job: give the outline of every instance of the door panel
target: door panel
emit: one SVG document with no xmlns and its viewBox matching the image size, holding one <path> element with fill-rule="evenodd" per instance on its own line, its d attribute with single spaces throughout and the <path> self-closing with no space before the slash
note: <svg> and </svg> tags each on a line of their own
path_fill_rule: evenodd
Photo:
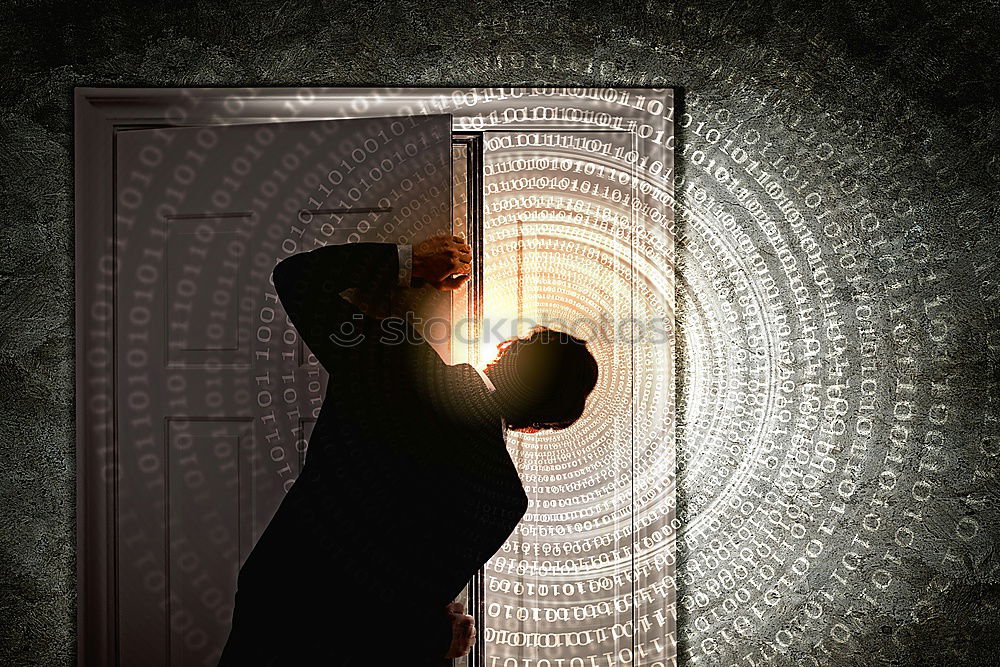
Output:
<svg viewBox="0 0 1000 667">
<path fill-rule="evenodd" d="M 208 582 L 199 578 L 214 573 L 230 573 L 239 555 L 234 545 L 246 542 L 249 536 L 242 534 L 241 528 L 253 524 L 253 484 L 244 483 L 253 479 L 249 453 L 253 441 L 251 419 L 207 419 L 199 420 L 167 419 L 168 472 L 167 511 L 170 523 L 167 533 L 171 556 L 168 561 L 169 600 L 175 600 L 188 613 L 176 616 L 179 622 L 190 623 L 190 632 L 218 628 L 227 623 L 223 596 L 228 592 L 218 585 L 208 587 Z M 189 664 L 191 633 L 171 632 L 169 649 L 173 664 Z M 198 491 L 191 492 L 195 475 L 199 480 Z M 203 600 L 203 604 L 190 604 L 194 600 Z M 204 574 L 191 576 L 193 570 Z M 235 538 L 230 532 L 235 527 Z"/>
<path fill-rule="evenodd" d="M 405 243 L 452 230 L 451 116 L 436 115 L 119 131 L 116 137 L 115 275 L 116 279 L 116 435 L 118 452 L 117 563 L 121 665 L 213 665 L 229 631 L 237 571 L 299 471 L 326 384 L 324 372 L 290 326 L 270 283 L 270 271 L 282 257 L 326 244 L 371 241 Z M 375 308 L 412 308 L 421 318 L 451 318 L 454 296 L 427 288 L 400 288 Z M 274 577 L 295 585 L 294 564 Z M 435 344 L 447 362 L 452 341 Z M 359 289 L 357 300 L 374 300 Z"/>
<path fill-rule="evenodd" d="M 190 216 L 165 216 L 167 237 L 164 250 L 166 270 L 163 283 L 164 305 L 171 322 L 166 331 L 167 365 L 173 368 L 204 368 L 206 364 L 225 365 L 231 368 L 249 368 L 251 355 L 249 317 L 240 318 L 238 289 L 249 284 L 249 263 L 244 255 L 234 256 L 226 251 L 233 244 L 239 244 L 241 227 L 247 226 L 252 214 L 248 212 Z M 213 258 L 210 272 L 206 271 L 209 258 Z"/>
</svg>

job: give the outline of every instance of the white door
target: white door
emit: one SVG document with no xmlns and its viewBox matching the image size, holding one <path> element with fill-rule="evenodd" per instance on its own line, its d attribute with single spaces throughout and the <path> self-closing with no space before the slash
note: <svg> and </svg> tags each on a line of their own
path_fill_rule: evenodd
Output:
<svg viewBox="0 0 1000 667">
<path fill-rule="evenodd" d="M 119 656 L 121 666 L 214 665 L 228 633 L 237 572 L 301 467 L 308 436 L 321 404 L 327 378 L 287 321 L 270 282 L 271 271 L 280 258 L 325 244 L 365 241 L 408 243 L 452 230 L 452 116 L 433 115 L 118 131 L 115 150 L 116 428 L 118 459 L 117 550 Z M 375 309 L 413 309 L 420 317 L 452 319 L 453 300 L 465 297 L 425 287 L 399 289 L 386 304 L 358 294 Z M 447 362 L 452 362 L 451 341 L 428 337 Z M 274 577 L 296 584 L 294 564 Z"/>
</svg>

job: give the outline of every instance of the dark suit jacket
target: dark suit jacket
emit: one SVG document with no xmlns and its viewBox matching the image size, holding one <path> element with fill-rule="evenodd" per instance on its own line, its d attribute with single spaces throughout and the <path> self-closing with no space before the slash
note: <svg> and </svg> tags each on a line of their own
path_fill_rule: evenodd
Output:
<svg viewBox="0 0 1000 667">
<path fill-rule="evenodd" d="M 397 281 L 398 257 L 394 244 L 359 243 L 323 247 L 284 259 L 273 271 L 274 286 L 291 322 L 330 375 L 326 395 L 309 442 L 305 466 L 240 571 L 233 626 L 220 665 L 351 665 L 441 665 L 452 636 L 444 608 L 507 538 L 527 509 L 527 498 L 506 449 L 498 407 L 475 369 L 469 364 L 447 365 L 403 318 L 373 319 L 339 295 L 345 288 L 362 285 L 388 288 Z"/>
</svg>

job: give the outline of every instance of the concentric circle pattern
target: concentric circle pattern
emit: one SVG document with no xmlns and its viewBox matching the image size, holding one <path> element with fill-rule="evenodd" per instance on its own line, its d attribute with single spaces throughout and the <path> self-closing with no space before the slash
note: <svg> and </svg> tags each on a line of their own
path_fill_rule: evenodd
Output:
<svg viewBox="0 0 1000 667">
<path fill-rule="evenodd" d="M 490 359 L 493 339 L 526 334 L 534 324 L 547 326 L 585 339 L 600 368 L 598 382 L 579 421 L 568 429 L 534 434 L 508 433 L 508 445 L 529 497 L 528 515 L 486 567 L 485 641 L 488 656 L 501 660 L 579 664 L 612 656 L 625 661 L 663 661 L 673 649 L 667 643 L 673 599 L 674 523 L 672 335 L 674 280 L 671 229 L 660 208 L 644 214 L 642 202 L 669 198 L 661 161 L 653 174 L 639 172 L 629 134 L 581 124 L 577 132 L 487 132 L 484 177 L 486 221 L 484 358 Z M 562 103 L 600 95 L 600 91 L 578 89 L 555 92 Z"/>
<path fill-rule="evenodd" d="M 864 120 L 864 108 L 833 108 L 742 74 L 719 57 L 710 63 L 715 91 L 691 91 L 677 120 L 678 274 L 678 605 L 679 658 L 690 664 L 870 664 L 927 643 L 923 628 L 943 626 L 936 610 L 995 578 L 994 493 L 997 447 L 996 406 L 995 286 L 989 242 L 975 237 L 991 225 L 969 208 L 940 201 L 949 190 L 967 202 L 948 148 L 911 114 L 887 123 Z M 798 90 L 807 90 L 808 73 L 789 70 Z M 886 149 L 893 142 L 909 154 Z"/>
</svg>

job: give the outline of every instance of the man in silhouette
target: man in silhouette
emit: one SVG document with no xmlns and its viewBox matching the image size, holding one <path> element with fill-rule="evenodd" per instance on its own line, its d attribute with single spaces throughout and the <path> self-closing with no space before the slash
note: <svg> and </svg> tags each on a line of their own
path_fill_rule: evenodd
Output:
<svg viewBox="0 0 1000 667">
<path fill-rule="evenodd" d="M 305 466 L 240 570 L 231 633 L 218 665 L 441 665 L 468 652 L 475 635 L 471 619 L 454 599 L 476 571 L 496 552 L 524 514 L 529 503 L 503 440 L 506 429 L 536 430 L 564 428 L 578 419 L 597 380 L 597 365 L 583 340 L 542 327 L 500 345 L 501 355 L 482 372 L 469 364 L 448 365 L 404 318 L 374 319 L 339 294 L 352 286 L 388 290 L 393 285 L 427 284 L 438 290 L 456 290 L 470 278 L 472 251 L 460 236 L 440 235 L 413 247 L 382 243 L 331 245 L 288 257 L 275 267 L 272 281 L 289 320 L 330 375 L 325 398 L 309 442 Z"/>
</svg>

